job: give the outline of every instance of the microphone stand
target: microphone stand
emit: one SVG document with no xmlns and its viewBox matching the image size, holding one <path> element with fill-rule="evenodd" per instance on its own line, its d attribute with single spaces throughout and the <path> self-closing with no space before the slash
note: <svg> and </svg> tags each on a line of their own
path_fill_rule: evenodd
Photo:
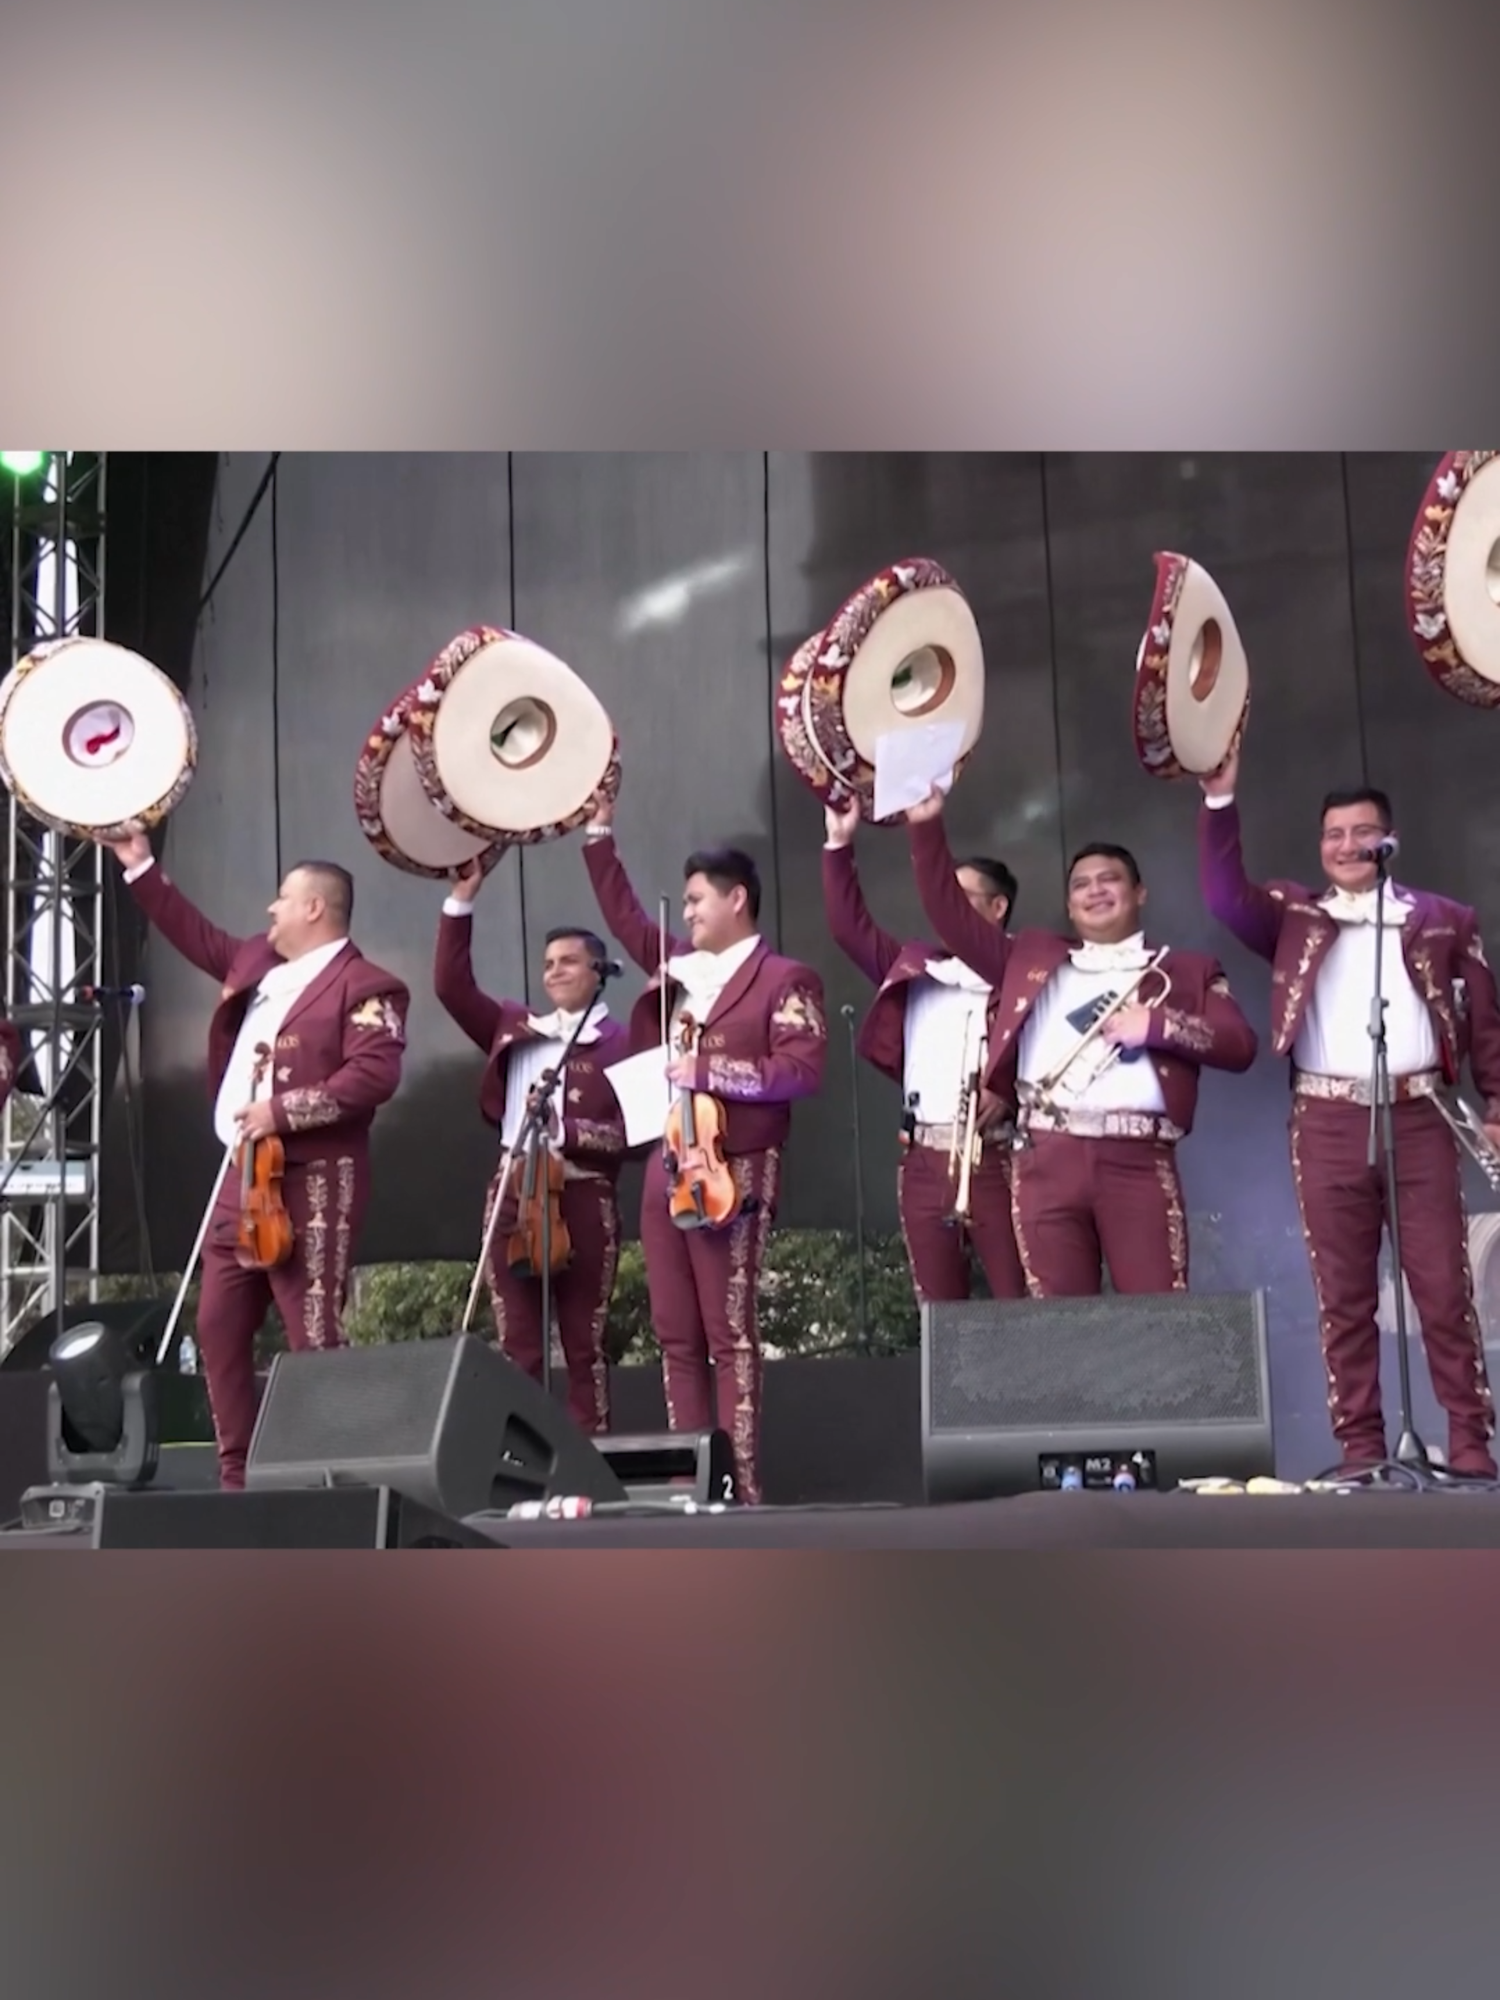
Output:
<svg viewBox="0 0 1500 2000">
<path fill-rule="evenodd" d="M 1374 979 L 1368 1031 L 1371 1039 L 1370 1116 L 1367 1164 L 1382 1169 L 1386 1226 L 1392 1258 L 1401 1417 L 1401 1432 L 1394 1458 L 1395 1465 L 1431 1474 L 1432 1468 L 1426 1447 L 1414 1429 L 1403 1265 L 1396 1182 L 1395 1134 L 1386 1024 L 1387 1001 L 1383 989 L 1383 954 L 1388 857 L 1378 851 L 1375 856 L 1377 871 Z"/>
<path fill-rule="evenodd" d="M 869 1341 L 866 1266 L 866 1237 L 860 1113 L 859 1068 L 855 1026 L 856 1009 L 846 1002 L 841 1009 L 847 1027 L 851 1065 L 851 1116 L 855 1213 L 857 1299 L 858 1303 L 858 1332 L 857 1345 L 860 1352 L 868 1351 Z"/>
<path fill-rule="evenodd" d="M 600 1002 L 609 973 L 604 967 L 595 967 L 595 991 L 576 1019 L 558 1064 L 549 1066 L 532 1090 L 523 1121 L 510 1153 L 511 1165 L 502 1178 L 491 1219 L 491 1235 L 505 1198 L 506 1184 L 515 1163 L 529 1163 L 546 1148 L 553 1098 L 566 1072 L 567 1064 L 594 1007 Z M 552 1387 L 552 1297 L 550 1205 L 543 1192 L 541 1203 L 540 1313 L 542 1329 L 542 1388 L 550 1396 Z M 488 1263 L 488 1241 L 481 1262 L 482 1266 Z"/>
</svg>

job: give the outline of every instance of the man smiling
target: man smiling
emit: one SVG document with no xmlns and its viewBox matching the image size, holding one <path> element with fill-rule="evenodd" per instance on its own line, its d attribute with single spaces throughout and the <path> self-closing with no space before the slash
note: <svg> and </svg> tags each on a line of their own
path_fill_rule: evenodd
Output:
<svg viewBox="0 0 1500 2000">
<path fill-rule="evenodd" d="M 1365 1470 L 1387 1459 L 1379 1373 L 1378 1270 L 1388 1179 L 1383 1159 L 1369 1160 L 1376 902 L 1384 896 L 1382 972 L 1402 1263 L 1416 1305 L 1435 1392 L 1449 1416 L 1448 1465 L 1455 1471 L 1494 1479 L 1494 1410 L 1473 1298 L 1457 1146 L 1432 1097 L 1444 1081 L 1456 1083 L 1466 1052 L 1485 1105 L 1485 1130 L 1500 1145 L 1500 1007 L 1472 909 L 1426 892 L 1381 883 L 1375 848 L 1393 838 L 1392 804 L 1382 791 L 1363 785 L 1327 794 L 1320 819 L 1320 859 L 1327 886 L 1323 892 L 1292 882 L 1252 883 L 1245 872 L 1236 797 L 1239 749 L 1203 785 L 1199 838 L 1202 889 L 1207 907 L 1246 947 L 1272 962 L 1272 1045 L 1292 1066 L 1291 1160 L 1318 1308 L 1331 1423 L 1346 1471 Z"/>
<path fill-rule="evenodd" d="M 1254 1060 L 1258 1039 L 1230 993 L 1221 965 L 1207 954 L 1169 950 L 1156 972 L 1146 970 L 1156 951 L 1142 928 L 1147 892 L 1133 854 L 1114 843 L 1091 843 L 1075 853 L 1067 875 L 1067 906 L 1074 937 L 1033 928 L 1010 935 L 979 917 L 958 885 L 936 794 L 907 813 L 917 886 L 929 921 L 946 947 L 997 989 L 985 1086 L 998 1096 L 1019 1098 L 1023 1143 L 1015 1161 L 1012 1196 L 1016 1241 L 1032 1297 L 1097 1295 L 1105 1267 L 1119 1293 L 1156 1294 L 1188 1287 L 1188 1236 L 1175 1148 L 1192 1128 L 1201 1066 L 1244 1072 Z M 1119 1051 L 1106 1068 L 1081 1051 L 1084 1036 L 1112 1009 L 1088 1046 Z M 1037 1088 L 1056 1076 L 1055 1090 Z"/>
</svg>

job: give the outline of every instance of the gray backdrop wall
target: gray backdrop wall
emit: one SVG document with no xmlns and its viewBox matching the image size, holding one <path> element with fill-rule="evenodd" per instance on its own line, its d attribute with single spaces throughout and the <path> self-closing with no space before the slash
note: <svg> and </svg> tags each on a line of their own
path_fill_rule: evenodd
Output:
<svg viewBox="0 0 1500 2000">
<path fill-rule="evenodd" d="M 358 835 L 349 794 L 355 753 L 383 706 L 465 624 L 513 624 L 576 665 L 617 719 L 625 766 L 617 833 L 644 900 L 678 891 L 683 853 L 709 838 L 746 845 L 763 864 L 766 933 L 825 975 L 834 1040 L 825 1095 L 797 1113 L 782 1219 L 790 1226 L 850 1223 L 850 1059 L 840 1009 L 869 995 L 827 939 L 818 876 L 822 813 L 777 752 L 771 727 L 771 678 L 798 642 L 879 565 L 908 553 L 942 560 L 971 595 L 987 645 L 986 732 L 949 808 L 955 845 L 1004 855 L 1021 876 L 1022 921 L 1060 921 L 1064 858 L 1085 836 L 1125 839 L 1142 860 L 1157 935 L 1219 952 L 1257 1028 L 1266 1025 L 1268 975 L 1205 917 L 1195 881 L 1195 788 L 1149 781 L 1134 760 L 1129 723 L 1133 660 L 1150 602 L 1155 549 L 1186 549 L 1224 586 L 1251 654 L 1255 703 L 1242 792 L 1251 870 L 1294 875 L 1316 868 L 1316 805 L 1329 784 L 1366 777 L 1396 795 L 1405 874 L 1471 902 L 1500 931 L 1500 813 L 1492 777 L 1500 720 L 1465 710 L 1429 685 L 1402 625 L 1402 557 L 1434 453 L 1423 456 L 656 455 L 285 456 L 199 623 L 187 686 L 202 734 L 198 780 L 165 834 L 164 857 L 181 885 L 221 924 L 254 930 L 280 870 L 303 855 L 331 854 L 355 869 L 361 947 L 408 980 L 415 995 L 405 1084 L 381 1120 L 363 1260 L 470 1256 L 491 1141 L 474 1105 L 478 1058 L 431 999 L 431 951 L 442 889 L 386 867 Z M 1207 1077 L 1198 1131 L 1183 1150 L 1196 1285 L 1270 1288 L 1279 1418 L 1325 1438 L 1309 1283 L 1287 1175 L 1285 1068 L 1264 1054 L 1248 1078 Z M 212 984 L 148 940 L 144 1050 L 149 1217 L 159 1266 L 184 1256 L 215 1164 L 201 1077 Z M 595 911 L 575 839 L 507 860 L 484 891 L 475 928 L 479 974 L 493 991 L 525 994 L 545 928 Z M 873 1227 L 894 1227 L 896 1091 L 867 1070 L 860 1077 L 868 1206 Z M 923 930 L 901 832 L 866 831 L 860 869 L 877 916 L 897 933 Z M 204 574 L 215 572 L 267 467 L 265 457 L 222 459 Z M 1500 1264 L 1486 1247 L 1500 1216 L 1474 1223 L 1492 1337 Z M 1492 1205 L 1474 1174 L 1475 1212 Z"/>
</svg>

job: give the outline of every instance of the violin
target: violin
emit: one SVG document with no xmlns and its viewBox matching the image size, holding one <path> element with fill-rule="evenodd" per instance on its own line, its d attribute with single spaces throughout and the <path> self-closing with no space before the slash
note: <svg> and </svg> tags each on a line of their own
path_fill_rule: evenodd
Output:
<svg viewBox="0 0 1500 2000">
<path fill-rule="evenodd" d="M 740 1212 L 741 1197 L 724 1152 L 725 1110 L 719 1101 L 710 1095 L 679 1086 L 669 1107 L 663 1137 L 663 1161 L 669 1181 L 668 1203 L 671 1220 L 681 1229 L 728 1227 Z M 689 1057 L 696 1049 L 697 1029 L 692 1017 L 684 1012 L 680 1023 L 677 1054 Z"/>
<path fill-rule="evenodd" d="M 295 1232 L 281 1192 L 286 1158 L 281 1138 L 275 1134 L 259 1139 L 242 1139 L 234 1161 L 241 1180 L 235 1243 L 236 1261 L 242 1269 L 265 1272 L 281 1265 L 292 1255 Z M 271 1049 L 263 1042 L 256 1049 L 257 1060 L 252 1080 L 251 1099 L 255 1098 L 271 1060 Z"/>
<path fill-rule="evenodd" d="M 508 1234 L 507 1261 L 509 1268 L 521 1277 L 540 1277 L 544 1264 L 552 1276 L 566 1268 L 572 1259 L 571 1238 L 562 1211 L 562 1195 L 565 1182 L 564 1160 L 538 1137 L 522 1161 L 513 1162 L 504 1194 L 508 1208 L 514 1202 L 518 1215 Z M 546 1072 L 544 1083 L 555 1082 L 555 1072 Z"/>
</svg>

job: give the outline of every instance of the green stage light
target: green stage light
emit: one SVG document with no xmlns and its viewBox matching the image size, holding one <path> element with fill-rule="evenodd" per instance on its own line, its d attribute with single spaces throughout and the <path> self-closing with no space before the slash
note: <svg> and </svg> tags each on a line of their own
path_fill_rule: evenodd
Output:
<svg viewBox="0 0 1500 2000">
<path fill-rule="evenodd" d="M 17 478 L 27 478 L 40 471 L 46 464 L 49 455 L 45 452 L 0 451 L 0 467 Z"/>
</svg>

